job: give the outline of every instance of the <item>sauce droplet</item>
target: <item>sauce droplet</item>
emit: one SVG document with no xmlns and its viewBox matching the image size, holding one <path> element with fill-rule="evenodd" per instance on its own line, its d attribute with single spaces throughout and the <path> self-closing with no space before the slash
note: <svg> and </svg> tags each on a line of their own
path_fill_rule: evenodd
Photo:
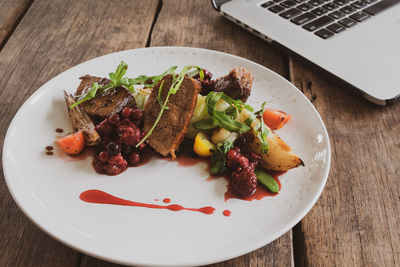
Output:
<svg viewBox="0 0 400 267">
<path fill-rule="evenodd" d="M 229 210 L 224 210 L 223 213 L 224 216 L 229 217 L 231 215 L 231 211 Z"/>
<path fill-rule="evenodd" d="M 48 151 L 47 150 L 46 155 L 50 156 L 55 154 L 54 153 L 50 151 Z"/>
<path fill-rule="evenodd" d="M 216 209 L 210 206 L 199 208 L 188 208 L 177 204 L 173 204 L 165 206 L 154 204 L 150 204 L 132 201 L 120 198 L 107 193 L 100 190 L 92 190 L 88 190 L 81 193 L 79 198 L 84 202 L 100 204 L 106 204 L 128 206 L 141 207 L 145 208 L 160 209 L 167 209 L 173 211 L 187 210 L 190 211 L 199 212 L 210 215 L 214 213 L 215 210 Z"/>
<path fill-rule="evenodd" d="M 64 131 L 64 130 L 60 128 L 56 128 L 55 131 L 58 133 L 63 133 Z"/>
<path fill-rule="evenodd" d="M 154 201 L 159 201 L 159 199 L 154 199 Z"/>
<path fill-rule="evenodd" d="M 45 149 L 49 151 L 53 150 L 54 148 L 51 146 L 46 146 Z"/>
<path fill-rule="evenodd" d="M 164 201 L 162 202 L 166 203 L 170 203 L 172 201 L 168 198 L 166 198 L 162 200 Z"/>
</svg>

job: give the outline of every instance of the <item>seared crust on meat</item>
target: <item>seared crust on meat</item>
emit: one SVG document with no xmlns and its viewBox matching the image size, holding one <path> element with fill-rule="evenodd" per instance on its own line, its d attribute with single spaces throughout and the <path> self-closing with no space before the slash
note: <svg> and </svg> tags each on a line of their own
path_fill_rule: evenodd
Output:
<svg viewBox="0 0 400 267">
<path fill-rule="evenodd" d="M 110 115 L 122 111 L 126 107 L 132 107 L 137 105 L 133 96 L 129 91 L 122 87 L 118 87 L 116 88 L 107 90 L 104 94 L 98 95 L 94 98 L 90 100 L 86 101 L 79 105 L 86 113 L 92 116 L 96 116 L 105 117 Z M 80 77 L 81 81 L 82 80 L 76 91 L 76 97 L 86 93 L 91 87 L 93 83 L 97 82 L 101 86 L 107 85 L 110 81 L 109 79 L 103 78 L 87 75 Z"/>
<path fill-rule="evenodd" d="M 92 121 L 86 112 L 81 109 L 79 105 L 71 109 L 68 107 L 75 103 L 72 95 L 68 95 L 64 90 L 64 95 L 68 110 L 69 115 L 71 120 L 74 132 L 78 131 L 82 131 L 84 135 L 87 146 L 94 146 L 99 142 L 100 138 L 99 134 L 98 134 Z"/>
<path fill-rule="evenodd" d="M 232 69 L 228 75 L 218 78 L 213 85 L 213 91 L 219 92 L 223 92 L 227 95 L 234 99 L 239 99 L 246 102 L 251 93 L 252 83 L 254 78 L 251 72 L 241 67 Z"/>
<path fill-rule="evenodd" d="M 147 143 L 157 152 L 164 156 L 170 155 L 175 159 L 175 150 L 177 150 L 184 137 L 194 109 L 196 104 L 198 94 L 201 89 L 201 83 L 193 78 L 185 77 L 179 89 L 176 94 L 170 96 L 167 105 L 168 109 L 164 110 L 163 115 L 150 136 L 147 140 Z M 151 129 L 161 109 L 160 105 L 157 100 L 160 84 L 164 81 L 161 93 L 162 99 L 165 99 L 171 86 L 173 77 L 171 75 L 167 75 L 155 86 L 144 108 L 144 131 L 147 132 Z"/>
</svg>

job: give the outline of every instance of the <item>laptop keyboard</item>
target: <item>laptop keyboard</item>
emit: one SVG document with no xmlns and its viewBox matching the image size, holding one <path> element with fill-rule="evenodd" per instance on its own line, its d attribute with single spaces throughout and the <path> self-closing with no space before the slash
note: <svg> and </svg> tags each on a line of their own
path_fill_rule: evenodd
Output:
<svg viewBox="0 0 400 267">
<path fill-rule="evenodd" d="M 260 6 L 299 26 L 308 31 L 313 32 L 318 36 L 324 39 L 328 39 L 341 32 L 358 24 L 399 3 L 399 0 L 271 0 L 261 4 Z"/>
</svg>

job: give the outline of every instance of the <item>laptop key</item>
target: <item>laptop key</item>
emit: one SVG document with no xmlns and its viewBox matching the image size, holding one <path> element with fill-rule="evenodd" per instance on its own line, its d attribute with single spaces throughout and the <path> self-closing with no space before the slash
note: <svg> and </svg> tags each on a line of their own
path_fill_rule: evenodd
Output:
<svg viewBox="0 0 400 267">
<path fill-rule="evenodd" d="M 331 17 L 325 16 L 323 16 L 304 25 L 303 28 L 309 31 L 313 31 L 321 28 L 328 24 L 332 23 L 334 21 Z"/>
<path fill-rule="evenodd" d="M 302 4 L 296 7 L 299 9 L 303 11 L 307 11 L 315 7 L 313 6 L 312 5 L 308 3 L 303 3 L 305 4 Z"/>
<path fill-rule="evenodd" d="M 364 8 L 364 7 L 368 5 L 364 2 L 359 0 L 357 1 L 353 3 L 352 2 L 352 6 L 353 6 L 358 9 Z"/>
<path fill-rule="evenodd" d="M 334 33 L 326 29 L 322 29 L 314 33 L 318 36 L 324 39 L 327 39 L 333 36 L 334 34 Z"/>
<path fill-rule="evenodd" d="M 274 13 L 278 13 L 284 10 L 285 10 L 285 8 L 279 5 L 275 5 L 267 9 Z"/>
<path fill-rule="evenodd" d="M 307 2 L 310 4 L 316 6 L 323 4 L 325 1 L 326 0 L 311 0 Z"/>
<path fill-rule="evenodd" d="M 289 8 L 295 6 L 296 4 L 295 2 L 290 0 L 287 0 L 283 2 L 280 4 L 286 8 Z"/>
<path fill-rule="evenodd" d="M 361 22 L 371 17 L 371 16 L 364 12 L 360 11 L 358 12 L 357 12 L 350 16 L 350 18 L 359 22 Z"/>
<path fill-rule="evenodd" d="M 371 15 L 375 15 L 383 11 L 399 2 L 398 0 L 383 0 L 363 10 L 366 12 L 370 14 Z"/>
<path fill-rule="evenodd" d="M 329 16 L 330 16 L 335 19 L 339 19 L 345 16 L 346 14 L 343 12 L 339 10 L 338 10 L 336 11 L 335 11 L 329 14 Z"/>
<path fill-rule="evenodd" d="M 344 0 L 335 0 L 334 3 L 338 5 L 342 6 L 348 3 L 350 1 Z"/>
<path fill-rule="evenodd" d="M 292 22 L 297 25 L 301 25 L 310 21 L 316 18 L 317 16 L 312 13 L 308 12 L 306 13 L 305 13 L 292 19 L 291 18 L 291 23 Z"/>
<path fill-rule="evenodd" d="M 291 8 L 293 9 L 290 9 L 279 14 L 281 16 L 286 19 L 289 19 L 294 17 L 302 13 L 301 11 L 295 8 Z"/>
<path fill-rule="evenodd" d="M 363 0 L 365 3 L 370 4 L 371 4 L 377 1 L 378 0 Z"/>
<path fill-rule="evenodd" d="M 340 24 L 347 27 L 348 28 L 352 27 L 358 23 L 356 22 L 355 21 L 348 18 L 345 18 L 337 22 Z"/>
<path fill-rule="evenodd" d="M 351 5 L 347 5 L 349 6 L 346 6 L 340 9 L 342 11 L 348 14 L 352 13 L 356 11 L 356 8 Z"/>
<path fill-rule="evenodd" d="M 311 12 L 316 15 L 319 16 L 326 14 L 328 11 L 328 10 L 321 7 L 319 7 L 314 9 L 311 11 Z"/>
<path fill-rule="evenodd" d="M 267 8 L 275 4 L 273 1 L 268 1 L 270 2 L 263 3 L 261 6 L 261 7 L 266 8 Z"/>
<path fill-rule="evenodd" d="M 339 7 L 340 6 L 336 4 L 332 2 L 333 3 L 329 3 L 323 6 L 324 8 L 330 11 L 331 11 Z"/>
<path fill-rule="evenodd" d="M 339 24 L 335 23 L 334 23 L 330 25 L 326 28 L 332 31 L 333 32 L 338 33 L 344 31 L 346 28 L 343 26 Z"/>
</svg>

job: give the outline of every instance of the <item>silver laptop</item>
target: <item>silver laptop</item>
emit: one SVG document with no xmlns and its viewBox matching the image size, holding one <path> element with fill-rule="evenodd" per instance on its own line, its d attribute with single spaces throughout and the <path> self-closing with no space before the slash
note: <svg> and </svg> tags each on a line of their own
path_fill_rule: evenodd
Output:
<svg viewBox="0 0 400 267">
<path fill-rule="evenodd" d="M 400 97 L 400 0 L 218 0 L 213 0 L 213 5 L 222 15 L 262 38 L 273 45 L 290 54 L 295 55 L 328 74 L 340 82 L 360 93 L 367 99 L 377 104 L 386 105 L 396 102 Z"/>
</svg>

